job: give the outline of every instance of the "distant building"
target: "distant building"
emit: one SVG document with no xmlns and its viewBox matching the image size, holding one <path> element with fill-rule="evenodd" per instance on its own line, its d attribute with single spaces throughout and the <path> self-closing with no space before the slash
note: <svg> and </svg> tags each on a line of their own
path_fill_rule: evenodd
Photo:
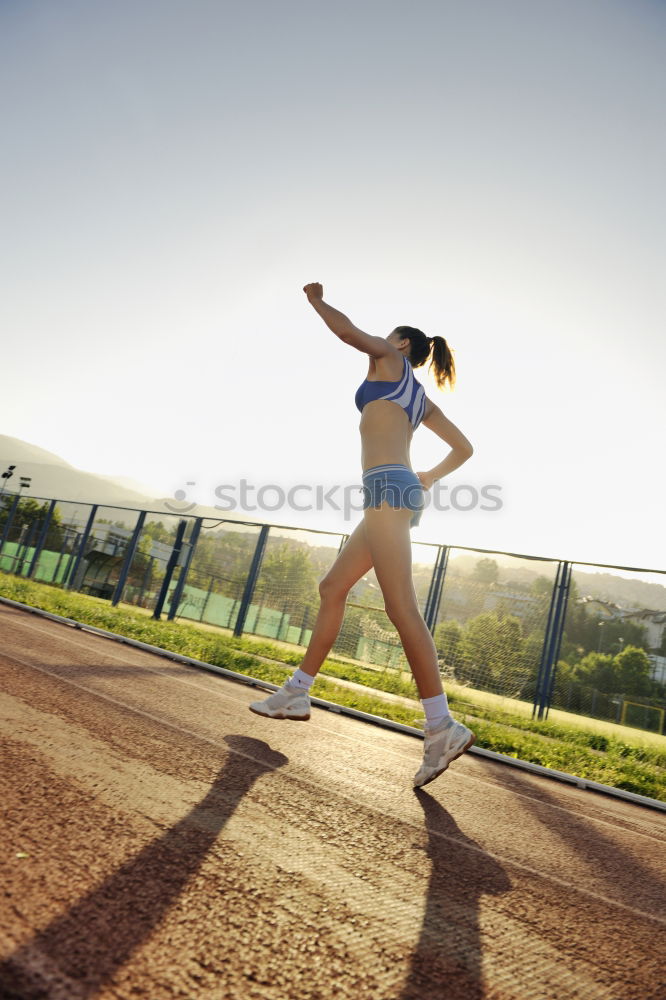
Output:
<svg viewBox="0 0 666 1000">
<path fill-rule="evenodd" d="M 583 605 L 604 620 L 614 620 L 621 619 L 628 613 L 632 613 L 611 602 L 595 598 L 588 595 L 579 599 L 577 603 Z"/>
<path fill-rule="evenodd" d="M 493 610 L 500 606 L 509 613 L 523 619 L 530 618 L 542 613 L 546 605 L 544 599 L 520 591 L 516 591 L 506 588 L 499 588 L 495 587 L 484 598 L 483 608 L 487 611 Z"/>
<path fill-rule="evenodd" d="M 666 611 L 658 611 L 647 609 L 630 609 L 622 608 L 616 604 L 588 596 L 580 599 L 578 603 L 583 604 L 597 614 L 604 620 L 614 620 L 630 622 L 641 626 L 645 629 L 648 648 L 655 650 L 661 648 L 666 622 Z"/>
<path fill-rule="evenodd" d="M 643 626 L 646 630 L 648 644 L 650 648 L 656 650 L 660 648 L 662 644 L 664 631 L 666 627 L 666 612 L 662 611 L 645 610 L 633 612 L 626 616 L 626 620 L 631 621 Z"/>
</svg>

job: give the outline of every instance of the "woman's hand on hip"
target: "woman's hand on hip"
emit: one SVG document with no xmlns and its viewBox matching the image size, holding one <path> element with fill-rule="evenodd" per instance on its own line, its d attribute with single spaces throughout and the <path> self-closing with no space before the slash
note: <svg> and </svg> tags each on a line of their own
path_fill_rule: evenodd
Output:
<svg viewBox="0 0 666 1000">
<path fill-rule="evenodd" d="M 436 480 L 432 472 L 417 472 L 416 474 L 425 490 L 430 490 Z"/>
</svg>

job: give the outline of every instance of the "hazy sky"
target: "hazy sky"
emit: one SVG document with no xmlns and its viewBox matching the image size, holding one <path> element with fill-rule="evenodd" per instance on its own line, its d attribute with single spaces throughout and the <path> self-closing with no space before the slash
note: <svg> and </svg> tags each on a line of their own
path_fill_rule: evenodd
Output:
<svg viewBox="0 0 666 1000">
<path fill-rule="evenodd" d="M 502 509 L 427 511 L 415 539 L 593 561 L 666 568 L 664 425 L 664 233 L 666 6 L 645 0 L 428 0 L 332 3 L 205 0 L 4 1 L 0 5 L 0 100 L 3 144 L 0 285 L 2 431 L 44 447 L 86 470 L 135 477 L 163 496 L 185 487 L 191 499 L 214 504 L 217 485 L 310 486 L 360 483 L 360 454 L 354 392 L 366 373 L 366 358 L 333 337 L 300 291 L 307 281 L 322 281 L 327 299 L 368 332 L 384 335 L 403 322 L 446 337 L 455 352 L 459 381 L 454 393 L 439 394 L 423 368 L 418 373 L 426 389 L 476 446 L 473 458 L 442 485 L 459 486 L 462 507 L 491 484 Z M 335 511 L 285 511 L 270 514 L 285 523 L 351 530 Z M 449 449 L 423 427 L 416 435 L 411 458 L 416 469 L 436 464 Z"/>
</svg>

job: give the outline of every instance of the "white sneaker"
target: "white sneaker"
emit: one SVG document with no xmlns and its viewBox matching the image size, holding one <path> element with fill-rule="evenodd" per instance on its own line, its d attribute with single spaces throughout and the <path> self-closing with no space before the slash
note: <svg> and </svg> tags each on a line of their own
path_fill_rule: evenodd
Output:
<svg viewBox="0 0 666 1000">
<path fill-rule="evenodd" d="M 466 727 L 449 716 L 435 727 L 426 726 L 425 735 L 424 758 L 421 766 L 414 778 L 414 787 L 421 787 L 429 783 L 446 770 L 451 762 L 461 756 L 475 741 L 475 735 Z"/>
<path fill-rule="evenodd" d="M 265 717 L 279 719 L 289 719 L 295 721 L 309 721 L 311 708 L 308 690 L 292 687 L 288 679 L 279 690 L 265 700 L 252 702 L 249 706 L 250 711 Z"/>
</svg>

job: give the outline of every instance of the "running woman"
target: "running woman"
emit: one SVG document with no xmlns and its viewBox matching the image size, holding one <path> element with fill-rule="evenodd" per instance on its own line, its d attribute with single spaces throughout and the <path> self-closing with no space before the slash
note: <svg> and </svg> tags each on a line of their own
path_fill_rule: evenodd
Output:
<svg viewBox="0 0 666 1000">
<path fill-rule="evenodd" d="M 435 645 L 419 609 L 413 585 L 410 528 L 418 524 L 424 504 L 424 493 L 438 480 L 460 467 L 474 453 L 471 443 L 426 395 L 412 371 L 429 360 L 439 389 L 455 383 L 455 363 L 444 337 L 429 337 L 417 328 L 398 326 L 385 338 L 370 335 L 357 328 L 346 315 L 324 302 L 321 283 L 309 283 L 303 288 L 308 300 L 332 332 L 346 344 L 369 356 L 368 376 L 356 393 L 356 404 L 361 414 L 364 515 L 319 586 L 322 604 L 302 664 L 276 693 L 249 706 L 254 713 L 276 719 L 306 720 L 310 718 L 309 690 L 341 627 L 348 593 L 355 583 L 373 567 L 383 595 L 386 613 L 398 631 L 426 715 L 423 763 L 414 777 L 414 787 L 422 787 L 437 777 L 475 742 L 475 734 L 451 716 L 441 680 Z M 427 472 L 412 472 L 409 455 L 412 434 L 421 423 L 451 447 L 445 459 Z"/>
</svg>

